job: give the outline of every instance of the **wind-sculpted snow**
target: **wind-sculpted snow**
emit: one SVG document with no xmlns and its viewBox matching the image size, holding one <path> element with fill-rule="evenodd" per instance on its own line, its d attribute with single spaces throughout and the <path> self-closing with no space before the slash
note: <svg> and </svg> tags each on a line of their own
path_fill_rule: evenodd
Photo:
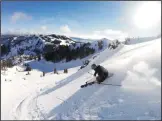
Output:
<svg viewBox="0 0 162 121">
<path fill-rule="evenodd" d="M 6 74 L 2 73 L 2 104 L 2 119 L 10 119 L 47 120 L 118 120 L 161 120 L 161 56 L 161 38 L 159 39 L 128 45 L 121 44 L 119 47 L 113 50 L 107 49 L 100 51 L 94 55 L 87 58 L 91 61 L 84 69 L 79 69 L 80 63 L 78 60 L 74 61 L 69 65 L 64 62 L 62 67 L 57 66 L 59 74 L 54 74 L 48 70 L 44 77 L 40 77 L 41 72 L 37 70 L 32 70 L 30 75 L 25 75 L 25 72 L 16 72 L 15 67 L 7 70 Z M 109 84 L 116 84 L 121 86 L 106 85 L 100 84 L 94 84 L 84 88 L 79 87 L 86 82 L 95 80 L 91 66 L 92 63 L 100 64 L 106 68 L 109 72 L 115 74 L 102 83 Z M 44 66 L 48 64 L 41 61 L 33 63 L 39 66 Z M 67 74 L 63 73 L 63 67 L 70 67 Z M 5 81 L 5 77 L 9 80 L 13 81 Z"/>
</svg>

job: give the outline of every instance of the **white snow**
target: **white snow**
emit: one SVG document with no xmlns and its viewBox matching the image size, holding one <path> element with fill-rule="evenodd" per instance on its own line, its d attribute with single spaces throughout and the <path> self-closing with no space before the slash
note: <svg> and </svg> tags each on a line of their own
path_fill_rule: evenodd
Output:
<svg viewBox="0 0 162 121">
<path fill-rule="evenodd" d="M 151 41 L 154 39 L 160 38 L 158 37 L 154 36 L 156 37 L 142 37 L 134 38 L 130 38 L 130 42 L 127 43 L 130 44 L 136 44 L 144 42 Z"/>
<path fill-rule="evenodd" d="M 37 62 L 33 61 L 28 62 L 33 68 L 30 75 L 26 75 L 27 72 L 17 72 L 15 68 L 21 69 L 21 67 L 14 67 L 7 70 L 6 73 L 2 72 L 1 75 L 1 112 L 2 120 L 24 119 L 33 120 L 44 120 L 42 119 L 51 120 L 91 120 L 128 120 L 161 120 L 161 49 L 161 38 L 159 39 L 151 40 L 139 43 L 135 43 L 128 45 L 120 45 L 117 49 L 113 50 L 106 49 L 97 53 L 97 57 L 93 59 L 92 55 L 85 58 L 91 60 L 90 64 L 86 67 L 80 70 L 81 60 L 77 60 L 66 63 L 58 63 L 54 64 L 44 61 Z M 89 66 L 93 63 L 99 64 L 108 69 L 108 71 L 115 74 L 110 78 L 105 80 L 103 83 L 110 84 L 121 84 L 122 86 L 99 85 L 95 84 L 82 89 L 79 87 L 87 81 L 94 80 L 93 76 L 87 72 L 93 73 Z M 58 70 L 59 74 L 53 74 L 53 69 L 55 66 Z M 42 74 L 41 70 L 46 72 L 45 77 L 40 77 Z M 68 74 L 63 73 L 63 69 L 68 68 Z"/>
</svg>

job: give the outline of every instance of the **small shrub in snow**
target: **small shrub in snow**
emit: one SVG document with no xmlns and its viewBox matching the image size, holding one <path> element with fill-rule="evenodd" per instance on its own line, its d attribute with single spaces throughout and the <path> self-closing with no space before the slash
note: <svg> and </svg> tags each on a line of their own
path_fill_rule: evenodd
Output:
<svg viewBox="0 0 162 121">
<path fill-rule="evenodd" d="M 45 72 L 43 72 L 43 76 L 45 76 Z"/>
<path fill-rule="evenodd" d="M 64 73 L 68 73 L 68 70 L 66 69 L 64 69 Z"/>
<path fill-rule="evenodd" d="M 29 70 L 28 73 L 25 75 L 30 75 Z"/>
<path fill-rule="evenodd" d="M 58 74 L 57 70 L 56 69 L 55 67 L 54 69 L 54 74 Z"/>
<path fill-rule="evenodd" d="M 27 66 L 25 70 L 26 71 L 31 71 L 31 67 L 29 66 Z"/>
</svg>

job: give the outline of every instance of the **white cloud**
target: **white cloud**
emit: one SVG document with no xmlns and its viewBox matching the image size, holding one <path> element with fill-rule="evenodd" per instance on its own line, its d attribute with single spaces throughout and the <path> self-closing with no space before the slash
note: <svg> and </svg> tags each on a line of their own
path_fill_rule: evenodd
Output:
<svg viewBox="0 0 162 121">
<path fill-rule="evenodd" d="M 126 39 L 123 39 L 129 36 L 128 35 L 128 34 L 119 30 L 105 29 L 106 30 L 101 30 L 93 31 L 92 33 L 88 33 L 86 34 L 73 32 L 69 33 L 61 33 L 67 36 L 77 37 L 91 39 L 98 39 L 105 38 L 113 40 L 116 39 L 120 39 L 121 41 Z"/>
<path fill-rule="evenodd" d="M 56 18 L 52 17 L 50 18 L 42 18 L 40 21 L 40 23 L 46 24 L 51 23 L 53 23 L 55 19 Z"/>
<path fill-rule="evenodd" d="M 103 31 L 104 34 L 113 35 L 120 35 L 122 32 L 118 30 L 107 29 Z"/>
<path fill-rule="evenodd" d="M 24 34 L 28 32 L 26 31 L 30 31 L 25 29 L 19 29 L 11 28 L 9 29 L 8 29 L 7 33 L 10 34 Z"/>
<path fill-rule="evenodd" d="M 94 32 L 94 36 L 99 36 L 112 39 L 119 39 L 124 38 L 128 36 L 128 34 L 119 30 L 105 29 L 106 30 L 102 30 L 98 32 L 99 33 Z"/>
<path fill-rule="evenodd" d="M 11 22 L 14 23 L 15 23 L 20 20 L 31 20 L 32 18 L 32 16 L 25 14 L 27 13 L 19 12 L 14 12 L 12 16 L 11 17 Z"/>
<path fill-rule="evenodd" d="M 60 29 L 62 32 L 69 33 L 71 32 L 70 27 L 69 29 L 68 25 L 64 25 L 60 27 Z"/>
<path fill-rule="evenodd" d="M 102 32 L 100 31 L 95 31 L 92 33 L 96 34 L 100 34 Z"/>
<path fill-rule="evenodd" d="M 50 34 L 54 33 L 55 34 L 64 35 L 70 37 L 78 37 L 88 39 L 97 39 L 106 38 L 111 40 L 118 39 L 121 41 L 125 40 L 126 37 L 128 37 L 128 34 L 122 31 L 118 30 L 107 29 L 101 30 L 97 30 L 90 33 L 79 33 L 75 31 L 75 32 L 70 30 L 69 26 L 67 25 L 61 26 L 60 29 L 61 31 L 59 32 L 49 28 L 48 27 L 47 25 L 40 25 L 40 27 L 36 28 L 32 28 L 32 31 L 31 29 L 25 30 L 19 30 L 19 32 L 24 33 L 24 32 L 28 33 L 41 34 Z M 16 30 L 12 30 L 12 32 L 17 32 Z"/>
<path fill-rule="evenodd" d="M 45 26 L 41 26 L 41 30 L 46 31 L 47 30 L 47 26 L 43 25 Z"/>
</svg>

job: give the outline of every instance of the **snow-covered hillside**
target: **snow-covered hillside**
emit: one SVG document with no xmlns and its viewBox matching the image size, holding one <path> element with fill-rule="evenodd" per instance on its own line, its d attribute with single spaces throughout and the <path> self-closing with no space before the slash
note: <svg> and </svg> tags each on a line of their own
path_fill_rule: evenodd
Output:
<svg viewBox="0 0 162 121">
<path fill-rule="evenodd" d="M 79 42 L 91 42 L 96 40 L 93 39 L 87 39 L 76 37 L 70 37 L 71 39 Z"/>
<path fill-rule="evenodd" d="M 155 36 L 151 37 L 144 37 L 132 38 L 126 39 L 129 40 L 125 43 L 128 44 L 136 44 L 144 42 L 151 41 L 154 39 L 157 39 L 162 37 L 160 36 Z"/>
<path fill-rule="evenodd" d="M 16 66 L 7 70 L 6 72 L 1 72 L 1 112 L 2 120 L 17 119 L 26 120 L 24 119 L 52 120 L 67 120 L 65 119 L 74 120 L 84 119 L 89 120 L 109 120 L 113 119 L 134 120 L 161 120 L 161 38 L 134 44 L 126 45 L 121 44 L 119 47 L 113 50 L 106 48 L 102 51 L 96 54 L 96 59 L 91 56 L 86 57 L 90 60 L 89 65 L 79 71 L 81 60 L 76 60 L 66 63 L 60 63 L 55 65 L 45 61 L 35 62 L 34 61 L 28 62 L 35 69 L 30 72 L 30 75 L 26 75 L 26 72 L 19 72 L 15 69 L 21 70 L 21 66 Z M 79 87 L 87 81 L 94 80 L 94 77 L 87 72 L 94 73 L 89 66 L 93 63 L 100 64 L 106 68 L 110 72 L 115 74 L 110 78 L 105 80 L 103 83 L 108 84 L 119 84 L 123 86 L 116 86 L 99 84 L 95 84 L 84 88 Z M 59 74 L 53 74 L 51 66 L 56 66 Z M 44 77 L 40 77 L 42 69 L 46 70 L 46 74 Z M 67 74 L 63 73 L 63 69 L 69 68 Z"/>
<path fill-rule="evenodd" d="M 83 58 L 95 53 L 102 51 L 107 48 L 111 40 L 105 39 L 105 38 L 97 40 L 93 40 L 89 41 L 85 39 L 84 38 L 84 42 L 80 41 L 76 41 L 72 39 L 62 35 L 57 35 L 53 34 L 49 35 L 20 35 L 22 36 L 14 35 L 3 35 L 2 38 L 1 48 L 2 52 L 1 60 L 10 59 L 14 60 L 13 61 L 13 63 L 18 63 L 18 60 L 31 60 L 36 57 L 41 56 L 41 57 L 47 59 L 45 60 L 56 62 L 64 60 L 70 61 L 73 60 L 80 58 L 78 57 Z M 99 48 L 99 46 L 98 42 L 99 42 L 102 41 L 103 43 L 102 48 Z M 68 55 L 72 55 L 72 57 L 70 56 Z M 80 40 L 82 40 L 81 37 Z M 68 54 L 66 53 L 67 51 L 68 53 Z M 59 54 L 59 58 L 58 56 Z"/>
<path fill-rule="evenodd" d="M 22 36 L 14 35 L 11 36 L 7 35 L 5 36 L 4 34 L 2 37 L 2 44 L 6 45 L 7 43 L 9 51 L 9 52 L 5 54 L 3 58 L 9 58 L 13 56 L 22 55 L 20 54 L 29 55 L 36 55 L 38 53 L 43 53 L 45 45 L 50 44 L 54 46 L 62 45 L 66 45 L 68 46 L 72 44 L 73 43 L 78 43 L 69 38 L 65 36 L 57 35 L 54 34 L 50 35 L 20 35 Z"/>
</svg>

